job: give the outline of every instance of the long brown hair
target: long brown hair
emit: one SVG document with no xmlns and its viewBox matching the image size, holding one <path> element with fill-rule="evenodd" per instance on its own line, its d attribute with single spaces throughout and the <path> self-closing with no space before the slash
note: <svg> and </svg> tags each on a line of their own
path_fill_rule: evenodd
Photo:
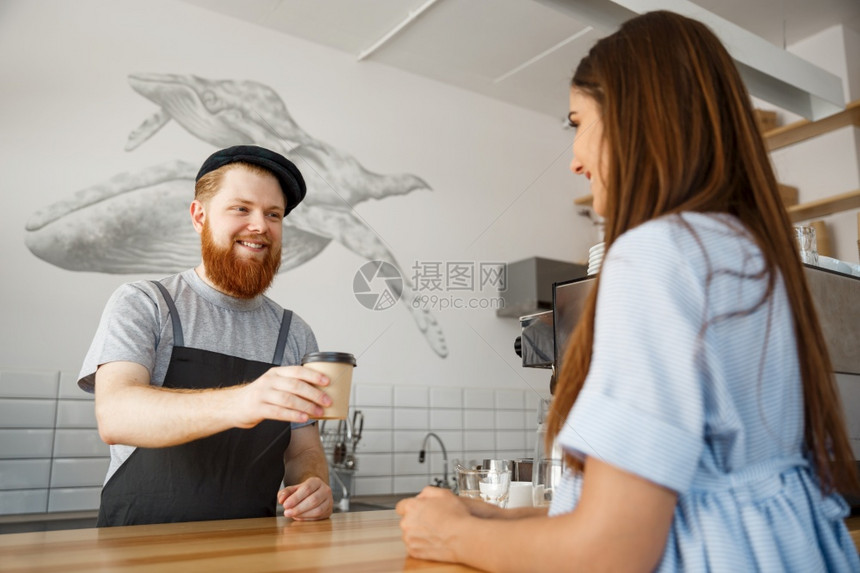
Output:
<svg viewBox="0 0 860 573">
<path fill-rule="evenodd" d="M 669 12 L 657 11 L 629 20 L 615 33 L 597 42 L 577 67 L 571 86 L 594 98 L 601 110 L 608 156 L 604 158 L 606 195 L 605 237 L 607 252 L 622 233 L 656 217 L 688 211 L 729 213 L 738 218 L 759 246 L 765 261 L 767 288 L 762 304 L 770 299 L 780 274 L 792 309 L 804 399 L 804 446 L 819 475 L 822 491 L 857 491 L 858 481 L 829 355 L 791 232 L 791 223 L 779 195 L 777 183 L 765 145 L 755 123 L 750 98 L 731 57 L 712 31 L 700 22 Z M 548 442 L 560 431 L 584 383 L 591 362 L 598 278 L 565 354 L 548 422 Z M 568 455 L 568 463 L 580 470 L 582 463 Z"/>
</svg>

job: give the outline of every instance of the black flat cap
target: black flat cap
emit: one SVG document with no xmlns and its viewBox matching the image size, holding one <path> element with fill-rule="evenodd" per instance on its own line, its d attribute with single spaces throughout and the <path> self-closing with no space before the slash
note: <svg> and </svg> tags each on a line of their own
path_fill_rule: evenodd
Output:
<svg viewBox="0 0 860 573">
<path fill-rule="evenodd" d="M 196 177 L 196 181 L 210 172 L 230 163 L 243 162 L 257 165 L 271 172 L 278 180 L 286 201 L 285 216 L 302 201 L 306 194 L 306 184 L 298 168 L 289 160 L 281 154 L 262 147 L 249 145 L 239 145 L 217 151 L 208 157 L 201 167 Z"/>
</svg>

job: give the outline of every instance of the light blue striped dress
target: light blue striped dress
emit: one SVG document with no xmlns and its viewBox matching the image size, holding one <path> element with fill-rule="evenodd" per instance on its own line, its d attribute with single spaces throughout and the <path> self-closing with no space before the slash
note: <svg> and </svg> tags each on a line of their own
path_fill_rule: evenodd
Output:
<svg viewBox="0 0 860 573">
<path fill-rule="evenodd" d="M 607 253 L 602 266 L 592 363 L 585 385 L 558 439 L 564 448 L 580 456 L 593 456 L 678 492 L 678 503 L 659 571 L 860 571 L 858 555 L 843 520 L 849 508 L 839 495 L 823 497 L 802 453 L 803 425 L 803 398 L 790 309 L 782 282 L 778 282 L 772 302 L 745 316 L 730 315 L 755 306 L 764 293 L 765 281 L 752 276 L 763 267 L 760 251 L 733 216 L 690 214 L 662 218 L 648 222 L 622 235 Z M 555 492 L 550 515 L 571 511 L 577 503 L 582 483 L 569 473 Z M 702 335 L 703 322 L 711 323 Z"/>
</svg>

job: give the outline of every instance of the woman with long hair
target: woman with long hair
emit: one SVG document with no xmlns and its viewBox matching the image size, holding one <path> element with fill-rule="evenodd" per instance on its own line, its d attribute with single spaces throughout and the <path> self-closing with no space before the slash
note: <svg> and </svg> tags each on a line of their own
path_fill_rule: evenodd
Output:
<svg viewBox="0 0 860 573">
<path fill-rule="evenodd" d="M 830 360 L 767 152 L 755 123 L 749 96 L 727 51 L 706 25 L 662 10 L 636 17 L 599 42 L 580 63 L 572 80 L 569 120 L 576 129 L 571 170 L 590 179 L 595 211 L 605 218 L 606 255 L 585 310 L 565 354 L 549 418 L 549 438 L 563 447 L 568 469 L 547 514 L 536 508 L 504 510 L 432 488 L 398 505 L 404 542 L 413 557 L 464 563 L 487 570 L 859 571 L 860 559 L 843 521 L 848 509 L 838 492 L 857 491 L 857 476 Z"/>
</svg>

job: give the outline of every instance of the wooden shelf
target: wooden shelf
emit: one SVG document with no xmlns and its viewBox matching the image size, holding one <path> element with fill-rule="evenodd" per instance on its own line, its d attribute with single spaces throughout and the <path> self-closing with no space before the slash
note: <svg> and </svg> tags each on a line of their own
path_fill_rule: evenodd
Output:
<svg viewBox="0 0 860 573">
<path fill-rule="evenodd" d="M 860 127 L 860 99 L 848 104 L 844 110 L 838 113 L 814 122 L 805 119 L 768 131 L 763 134 L 767 147 L 771 151 L 797 143 L 849 125 Z"/>
<path fill-rule="evenodd" d="M 821 217 L 839 212 L 855 209 L 860 209 L 860 190 L 853 191 L 790 207 L 787 208 L 790 219 L 794 222 L 807 220 Z"/>
</svg>

